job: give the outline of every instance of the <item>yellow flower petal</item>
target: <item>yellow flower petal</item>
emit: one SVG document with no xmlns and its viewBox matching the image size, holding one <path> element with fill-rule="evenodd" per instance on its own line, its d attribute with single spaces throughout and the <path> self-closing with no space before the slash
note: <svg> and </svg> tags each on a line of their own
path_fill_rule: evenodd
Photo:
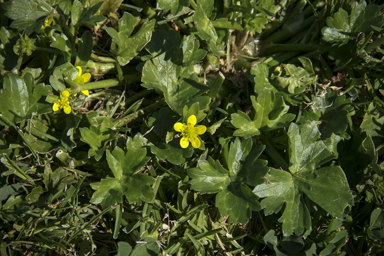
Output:
<svg viewBox="0 0 384 256">
<path fill-rule="evenodd" d="M 184 132 L 186 128 L 187 127 L 183 124 L 179 122 L 178 122 L 174 124 L 174 130 L 178 132 Z"/>
<path fill-rule="evenodd" d="M 187 137 L 182 137 L 180 140 L 180 146 L 183 148 L 187 148 L 189 144 L 189 141 Z"/>
<path fill-rule="evenodd" d="M 88 90 L 84 90 L 80 92 L 84 93 L 83 94 L 88 96 L 89 95 L 89 91 Z M 75 96 L 76 96 L 76 95 L 75 94 Z"/>
<path fill-rule="evenodd" d="M 58 111 L 60 108 L 60 104 L 57 102 L 61 101 L 59 100 L 53 104 L 53 111 Z"/>
<path fill-rule="evenodd" d="M 199 135 L 201 135 L 205 133 L 207 129 L 206 126 L 202 125 L 195 127 L 195 132 Z"/>
<path fill-rule="evenodd" d="M 70 92 L 67 90 L 65 90 L 61 92 L 62 97 L 68 98 L 70 96 Z"/>
<path fill-rule="evenodd" d="M 200 140 L 197 136 L 195 137 L 190 137 L 189 140 L 190 140 L 193 147 L 195 148 L 199 148 L 201 144 Z"/>
<path fill-rule="evenodd" d="M 194 127 L 196 125 L 197 121 L 197 119 L 195 115 L 190 115 L 187 121 L 188 128 L 189 127 Z"/>
<path fill-rule="evenodd" d="M 80 66 L 76 66 L 76 67 L 79 71 L 78 75 L 77 76 L 77 77 L 81 77 L 82 73 L 82 68 Z"/>
<path fill-rule="evenodd" d="M 81 78 L 82 82 L 84 83 L 88 82 L 91 78 L 91 74 L 90 73 L 86 73 L 82 75 Z"/>
<path fill-rule="evenodd" d="M 63 107 L 64 108 L 64 112 L 67 114 L 70 114 L 71 112 L 71 106 L 68 105 Z"/>
<path fill-rule="evenodd" d="M 49 17 L 48 19 L 45 19 L 45 27 L 50 26 L 53 20 L 53 17 Z"/>
</svg>

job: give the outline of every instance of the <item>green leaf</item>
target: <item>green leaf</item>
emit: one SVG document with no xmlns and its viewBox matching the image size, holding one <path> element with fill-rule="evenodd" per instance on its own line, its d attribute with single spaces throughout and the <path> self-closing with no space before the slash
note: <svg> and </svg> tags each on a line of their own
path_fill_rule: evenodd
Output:
<svg viewBox="0 0 384 256">
<path fill-rule="evenodd" d="M 74 26 L 78 23 L 79 19 L 80 16 L 84 9 L 82 4 L 79 0 L 75 0 L 72 5 L 71 16 L 71 21 Z"/>
<path fill-rule="evenodd" d="M 301 191 L 305 193 L 310 199 L 332 215 L 338 217 L 342 218 L 345 207 L 352 203 L 352 197 L 346 177 L 342 169 L 338 166 L 331 166 L 318 169 L 311 172 L 303 172 L 295 175 L 295 183 Z"/>
<path fill-rule="evenodd" d="M 17 123 L 30 117 L 34 112 L 39 114 L 51 111 L 51 104 L 39 103 L 40 97 L 48 95 L 51 91 L 51 87 L 43 84 L 35 84 L 32 74 L 28 73 L 23 78 L 13 73 L 8 73 L 3 80 L 3 88 L 0 92 L 0 110 L 1 116 L 3 116 L 13 123 Z M 5 125 L 1 120 L 0 124 Z"/>
<path fill-rule="evenodd" d="M 55 68 L 52 75 L 50 76 L 49 81 L 53 89 L 59 92 L 63 91 L 68 88 L 66 88 L 66 83 L 63 78 L 68 76 L 73 81 L 76 77 L 78 73 L 78 70 L 70 63 L 68 62 L 64 64 L 56 67 Z"/>
<path fill-rule="evenodd" d="M 252 140 L 251 138 L 245 139 L 241 142 L 239 138 L 236 138 L 234 142 L 232 143 L 231 144 L 227 159 L 227 164 L 228 168 L 230 171 L 230 176 L 232 176 L 237 175 L 240 170 L 242 166 L 240 162 L 245 160 L 251 150 L 252 146 Z"/>
<path fill-rule="evenodd" d="M 149 202 L 153 200 L 154 192 L 151 186 L 155 180 L 151 177 L 144 173 L 138 173 L 146 164 L 150 158 L 146 156 L 147 150 L 143 147 L 145 140 L 141 134 L 137 134 L 133 139 L 128 139 L 126 146 L 126 152 L 117 146 L 112 152 L 107 151 L 107 159 L 108 165 L 112 171 L 114 178 L 108 177 L 96 183 L 91 184 L 91 186 L 95 191 L 91 199 L 91 202 L 97 204 L 102 204 L 104 208 L 113 205 L 116 203 L 122 203 L 122 195 L 125 195 L 129 202 L 132 203 L 142 200 L 142 201 Z"/>
<path fill-rule="evenodd" d="M 302 193 L 333 216 L 342 217 L 344 210 L 353 200 L 346 177 L 342 169 L 338 166 L 329 166 L 318 169 L 317 168 L 334 158 L 332 153 L 328 149 L 323 141 L 319 140 L 320 134 L 315 122 L 304 124 L 300 127 L 292 122 L 288 132 L 289 136 L 289 152 L 291 165 L 288 172 L 271 168 L 268 174 L 264 178 L 266 183 L 256 186 L 253 192 L 258 196 L 266 199 L 260 201 L 266 215 L 276 213 L 281 210 L 284 203 L 286 204 L 285 210 L 279 221 L 283 223 L 283 231 L 285 236 L 293 234 L 300 235 L 306 230 L 311 230 L 311 218 L 307 207 L 303 200 Z"/>
<path fill-rule="evenodd" d="M 16 28 L 20 31 L 32 26 L 33 27 L 36 25 L 35 22 L 39 18 L 47 16 L 51 14 L 56 13 L 55 9 L 44 0 L 15 0 L 4 4 L 4 8 L 6 11 L 5 15 L 14 21 L 10 27 Z"/>
<path fill-rule="evenodd" d="M 218 161 L 214 161 L 210 156 L 208 161 L 198 161 L 198 168 L 188 169 L 188 174 L 192 179 L 190 182 L 191 188 L 205 194 L 206 193 L 216 193 L 221 191 L 229 185 L 230 181 L 229 176 L 229 172 L 225 169 L 222 166 Z"/>
<path fill-rule="evenodd" d="M 356 40 L 357 34 L 363 32 L 367 33 L 373 30 L 372 26 L 382 26 L 383 22 L 383 18 L 380 14 L 380 8 L 372 3 L 367 5 L 365 1 L 360 1 L 360 3 L 354 2 L 352 6 L 351 14 L 349 15 L 344 9 L 340 8 L 339 11 L 334 14 L 333 17 L 327 17 L 326 22 L 327 26 L 323 27 L 322 31 L 323 39 L 324 40 L 331 43 L 342 45 L 346 43 L 350 40 Z"/>
<path fill-rule="evenodd" d="M 347 131 L 349 123 L 348 115 L 352 114 L 354 110 L 352 104 L 352 100 L 344 95 L 338 95 L 337 91 L 328 89 L 325 95 L 321 96 L 317 96 L 313 101 L 310 108 L 305 110 L 301 119 L 300 118 L 300 122 L 303 123 L 310 121 L 320 121 L 319 129 L 321 133 L 321 138 L 323 139 L 328 138 L 332 136 L 332 134 L 340 135 Z"/>
<path fill-rule="evenodd" d="M 117 55 L 117 59 L 120 65 L 124 66 L 130 62 L 147 44 L 151 39 L 153 28 L 154 30 L 155 20 L 146 21 L 135 34 L 131 36 L 136 24 L 136 18 L 130 14 L 124 11 L 123 17 L 120 19 L 118 24 L 119 32 L 117 32 L 114 28 L 110 27 L 106 28 L 107 33 L 112 37 L 113 42 L 117 44 L 118 48 L 114 50 L 115 54 Z"/>
<path fill-rule="evenodd" d="M 94 125 L 90 126 L 90 128 L 84 127 L 80 128 L 81 136 L 80 140 L 86 143 L 91 147 L 88 152 L 88 157 L 94 156 L 97 162 L 100 160 L 104 153 L 106 144 L 116 137 L 116 131 L 110 129 L 113 125 L 110 119 L 106 117 L 103 117 L 98 120 L 102 122 L 98 126 Z"/>
<path fill-rule="evenodd" d="M 237 113 L 231 115 L 232 119 L 231 122 L 237 129 L 234 133 L 235 136 L 241 136 L 246 138 L 260 134 L 260 129 L 267 131 L 285 127 L 294 119 L 295 115 L 290 113 L 287 113 L 289 109 L 289 106 L 285 104 L 284 100 L 282 96 L 278 96 L 272 91 L 268 89 L 264 89 L 258 96 L 257 99 L 253 96 L 251 96 L 252 103 L 255 111 L 255 115 L 253 121 L 244 113 L 240 111 Z"/>
<path fill-rule="evenodd" d="M 200 108 L 205 109 L 210 101 L 210 97 L 206 96 L 199 96 L 208 90 L 208 87 L 200 83 L 198 78 L 194 71 L 193 66 L 182 67 L 181 65 L 177 65 L 174 61 L 180 58 L 180 53 L 181 49 L 174 49 L 172 52 L 166 52 L 153 59 L 146 62 L 143 68 L 142 85 L 147 88 L 154 88 L 164 93 L 165 100 L 172 109 L 181 115 L 185 105 L 189 107 L 196 102 L 199 102 Z"/>
<path fill-rule="evenodd" d="M 171 10 L 171 13 L 174 15 L 181 15 L 179 14 L 184 12 L 183 11 L 184 8 L 189 6 L 189 1 L 187 0 L 158 0 L 157 3 L 157 9 L 160 9 L 164 11 L 165 12 L 169 10 Z"/>
<path fill-rule="evenodd" d="M 92 35 L 89 31 L 85 31 L 82 35 L 81 40 L 79 43 L 78 53 L 77 57 L 76 66 L 82 66 L 86 65 L 89 60 L 92 53 L 93 45 L 93 39 Z"/>
<path fill-rule="evenodd" d="M 19 194 L 23 192 L 22 187 L 21 185 L 17 184 L 10 184 L 12 185 L 7 185 L 0 188 L 0 201 L 6 200 L 10 196 Z"/>
<path fill-rule="evenodd" d="M 295 173 L 305 171 L 311 171 L 334 158 L 333 154 L 330 151 L 326 146 L 323 141 L 319 140 L 320 136 L 320 133 L 317 126 L 315 122 L 307 123 L 301 125 L 300 130 L 298 125 L 292 123 L 288 130 L 290 151 L 289 150 L 291 166 L 290 165 L 289 169 L 291 173 Z"/>
<path fill-rule="evenodd" d="M 264 209 L 265 215 L 269 215 L 280 211 L 284 203 L 286 204 L 284 212 L 279 221 L 283 223 L 283 228 L 284 236 L 290 235 L 294 233 L 297 235 L 301 235 L 306 230 L 311 230 L 311 218 L 306 204 L 302 201 L 300 192 L 296 186 L 291 174 L 285 171 L 274 169 L 271 168 L 269 172 L 265 177 L 266 182 L 263 184 L 256 187 L 253 191 L 259 197 L 266 198 L 261 201 L 261 205 Z"/>
<path fill-rule="evenodd" d="M 250 72 L 253 76 L 254 74 L 254 89 L 255 93 L 259 94 L 266 88 L 272 91 L 277 92 L 276 88 L 269 82 L 269 68 L 267 64 L 263 63 L 258 63 L 258 64 L 252 67 Z"/>
<path fill-rule="evenodd" d="M 169 162 L 173 164 L 178 165 L 183 164 L 186 160 L 186 159 L 191 157 L 193 153 L 193 148 L 190 147 L 185 149 L 181 148 L 181 147 L 178 140 L 176 141 L 174 140 L 169 143 L 161 143 L 151 146 L 151 152 L 156 155 L 159 159 L 168 161 Z"/>
<path fill-rule="evenodd" d="M 248 222 L 249 219 L 252 215 L 252 210 L 257 211 L 261 210 L 262 208 L 257 200 L 258 198 L 252 193 L 250 188 L 244 184 L 237 184 L 234 182 L 232 182 L 224 189 L 217 194 L 216 199 L 216 205 L 219 209 L 221 216 L 229 215 L 232 221 L 236 223 L 240 222 L 244 224 Z"/>
<path fill-rule="evenodd" d="M 98 3 L 93 6 L 89 8 L 83 8 L 82 10 L 82 6 L 80 2 L 77 3 L 75 2 L 72 7 L 72 11 L 74 11 L 74 8 L 77 8 L 72 16 L 73 20 L 72 21 L 73 25 L 78 28 L 83 25 L 85 24 L 89 24 L 93 26 L 96 26 L 98 22 L 103 22 L 106 18 L 103 16 L 99 15 L 95 15 L 99 10 L 103 3 L 103 2 Z M 81 12 L 79 16 L 78 11 L 81 10 Z"/>
<path fill-rule="evenodd" d="M 208 18 L 201 4 L 198 4 L 194 14 L 193 18 L 195 25 L 196 28 L 199 33 L 198 35 L 204 40 L 209 41 L 213 41 L 211 42 L 216 43 L 218 37 L 215 29 L 212 23 Z"/>
<path fill-rule="evenodd" d="M 131 245 L 125 242 L 118 242 L 118 248 L 117 255 L 115 256 L 129 256 L 132 250 L 132 249 Z"/>
<path fill-rule="evenodd" d="M 144 237 L 138 241 L 136 246 L 132 252 L 133 253 L 129 256 L 155 256 L 159 255 L 160 251 L 160 249 L 155 239 L 151 237 Z"/>
<path fill-rule="evenodd" d="M 178 47 L 181 42 L 180 33 L 174 30 L 165 31 L 165 30 L 158 29 L 153 32 L 150 42 L 144 48 L 154 57 L 169 50 L 174 47 Z"/>
<path fill-rule="evenodd" d="M 283 67 L 285 72 L 284 76 L 280 76 L 275 79 L 277 84 L 276 86 L 278 86 L 282 88 L 284 88 L 288 87 L 288 92 L 291 94 L 296 94 L 301 92 L 314 83 L 314 80 L 315 76 L 305 69 L 300 67 L 298 67 L 292 64 L 283 64 Z"/>
<path fill-rule="evenodd" d="M 259 211 L 261 208 L 258 199 L 248 186 L 256 183 L 259 184 L 264 180 L 261 177 L 269 170 L 266 166 L 266 161 L 256 159 L 261 155 L 264 147 L 256 147 L 250 154 L 249 152 L 252 146 L 252 139 L 240 141 L 237 137 L 235 142 L 231 144 L 227 159 L 230 171 L 226 170 L 218 161 L 214 161 L 210 156 L 207 160 L 202 160 L 198 162 L 198 168 L 188 169 L 188 174 L 191 178 L 190 184 L 192 189 L 205 193 L 215 193 L 220 192 L 216 196 L 216 205 L 222 215 L 227 215 L 235 222 L 246 223 L 252 215 L 252 211 Z M 246 178 L 254 175 L 257 177 L 248 179 Z M 250 166 L 255 163 L 254 167 Z M 243 163 L 245 167 L 242 169 Z"/>
</svg>

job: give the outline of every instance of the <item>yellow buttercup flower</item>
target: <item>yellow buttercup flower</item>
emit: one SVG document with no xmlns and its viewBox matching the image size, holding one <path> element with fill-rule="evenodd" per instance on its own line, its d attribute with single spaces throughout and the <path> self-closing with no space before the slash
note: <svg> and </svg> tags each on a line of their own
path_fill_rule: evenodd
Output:
<svg viewBox="0 0 384 256">
<path fill-rule="evenodd" d="M 61 109 L 64 109 L 64 111 L 66 114 L 70 114 L 71 112 L 71 107 L 69 103 L 69 99 L 70 93 L 68 90 L 65 90 L 61 92 L 60 99 L 57 100 L 53 105 L 53 111 L 57 111 Z"/>
<path fill-rule="evenodd" d="M 82 68 L 80 66 L 76 66 L 76 67 L 79 71 L 78 76 L 73 80 L 74 82 L 79 84 L 83 84 L 89 81 L 91 77 L 91 75 L 90 73 L 86 73 L 82 74 Z M 89 91 L 88 90 L 84 90 L 80 92 L 84 93 L 82 94 L 89 95 Z"/>
<path fill-rule="evenodd" d="M 50 17 L 46 19 L 45 20 L 44 26 L 43 24 L 41 30 L 45 31 L 44 30 L 46 29 L 44 28 L 51 25 L 53 21 L 53 17 Z"/>
<path fill-rule="evenodd" d="M 197 119 L 195 115 L 190 115 L 187 121 L 187 126 L 179 122 L 178 122 L 174 124 L 174 128 L 177 132 L 181 132 L 182 137 L 180 141 L 180 145 L 182 148 L 186 148 L 189 146 L 189 142 L 191 142 L 192 146 L 195 148 L 199 148 L 201 144 L 200 138 L 197 136 L 205 133 L 207 129 L 204 125 L 195 126 L 197 122 Z"/>
</svg>

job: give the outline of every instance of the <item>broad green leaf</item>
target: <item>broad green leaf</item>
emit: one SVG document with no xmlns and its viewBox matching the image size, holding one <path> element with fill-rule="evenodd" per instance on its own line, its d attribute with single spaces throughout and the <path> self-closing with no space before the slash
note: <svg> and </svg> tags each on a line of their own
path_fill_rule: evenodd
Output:
<svg viewBox="0 0 384 256">
<path fill-rule="evenodd" d="M 86 143 L 91 147 L 88 152 L 88 157 L 94 156 L 97 162 L 100 160 L 104 153 L 106 144 L 116 137 L 116 132 L 109 128 L 113 126 L 110 119 L 106 117 L 98 120 L 102 121 L 99 126 L 93 125 L 89 127 L 84 127 L 80 128 L 81 136 L 80 140 Z"/>
<path fill-rule="evenodd" d="M 101 2 L 103 2 L 103 4 L 99 10 L 98 14 L 102 15 L 107 16 L 111 13 L 116 13 L 119 8 L 123 0 L 106 0 Z"/>
<path fill-rule="evenodd" d="M 193 18 L 196 28 L 199 33 L 198 35 L 204 40 L 209 41 L 213 41 L 211 42 L 216 43 L 218 37 L 215 29 L 212 23 L 208 18 L 201 4 L 198 4 L 194 14 Z"/>
<path fill-rule="evenodd" d="M 82 4 L 79 0 L 75 0 L 72 5 L 71 16 L 71 21 L 74 26 L 78 23 L 79 18 L 84 9 Z"/>
<path fill-rule="evenodd" d="M 93 45 L 93 39 L 92 35 L 89 31 L 85 31 L 83 34 L 79 43 L 78 52 L 77 57 L 76 66 L 82 66 L 86 65 L 89 60 L 92 53 Z"/>
<path fill-rule="evenodd" d="M 59 92 L 64 91 L 66 88 L 67 90 L 66 83 L 64 80 L 64 77 L 68 77 L 72 80 L 74 80 L 78 74 L 78 70 L 70 63 L 68 62 L 66 63 L 56 67 L 53 72 L 49 79 L 51 85 L 53 89 Z"/>
<path fill-rule="evenodd" d="M 183 67 L 174 63 L 172 58 L 176 59 L 180 58 L 180 51 L 175 51 L 173 52 L 166 52 L 153 59 L 146 62 L 143 68 L 142 82 L 144 87 L 149 88 L 154 88 L 164 93 L 165 100 L 172 109 L 181 115 L 185 105 L 190 106 L 196 102 L 199 102 L 201 109 L 205 109 L 211 98 L 207 96 L 199 96 L 208 90 L 208 87 L 200 83 L 192 65 L 187 67 Z"/>
<path fill-rule="evenodd" d="M 160 251 L 160 249 L 155 239 L 151 237 L 144 237 L 138 241 L 136 246 L 133 250 L 130 256 L 154 256 L 159 255 Z"/>
<path fill-rule="evenodd" d="M 342 169 L 338 166 L 331 166 L 318 169 L 311 172 L 302 172 L 294 176 L 295 183 L 301 191 L 307 195 L 311 200 L 320 206 L 329 213 L 334 216 L 342 218 L 342 214 L 346 206 L 352 203 L 352 197 L 346 177 Z"/>
<path fill-rule="evenodd" d="M 145 140 L 139 133 L 132 139 L 128 139 L 126 146 L 126 152 L 117 146 L 112 152 L 107 151 L 107 159 L 108 165 L 112 171 L 114 178 L 108 177 L 96 183 L 92 183 L 91 186 L 95 191 L 91 199 L 91 202 L 97 204 L 102 204 L 104 208 L 113 205 L 116 203 L 122 203 L 122 195 L 125 195 L 129 202 L 132 203 L 142 201 L 148 202 L 152 201 L 154 194 L 153 188 L 151 186 L 155 179 L 144 173 L 138 173 L 146 164 L 150 159 L 147 155 L 146 157 L 147 151 L 143 146 Z"/>
<path fill-rule="evenodd" d="M 187 0 L 158 0 L 157 3 L 157 9 L 160 9 L 164 11 L 165 12 L 169 10 L 171 10 L 171 13 L 174 15 L 179 15 L 184 11 L 182 11 L 184 8 L 189 6 L 189 1 Z"/>
<path fill-rule="evenodd" d="M 289 169 L 291 173 L 295 173 L 305 171 L 311 171 L 334 158 L 333 154 L 330 151 L 326 146 L 323 141 L 317 139 L 321 138 L 320 137 L 320 133 L 317 126 L 315 122 L 303 124 L 299 129 L 299 126 L 293 123 L 291 125 L 288 131 L 289 138 L 290 154 L 290 159 L 291 165 Z"/>
<path fill-rule="evenodd" d="M 154 57 L 158 56 L 158 55 L 167 51 L 174 47 L 178 47 L 181 42 L 180 33 L 179 33 L 174 30 L 165 31 L 165 30 L 158 29 L 153 32 L 150 42 L 145 46 L 145 49 Z"/>
<path fill-rule="evenodd" d="M 283 231 L 285 236 L 293 234 L 300 235 L 306 230 L 311 229 L 311 218 L 306 204 L 302 201 L 300 192 L 295 184 L 291 174 L 288 172 L 271 168 L 269 173 L 265 177 L 265 183 L 256 187 L 253 191 L 259 197 L 266 198 L 261 201 L 261 205 L 264 209 L 265 215 L 269 215 L 280 211 L 284 203 L 286 204 L 283 214 L 278 221 L 283 223 Z"/>
<path fill-rule="evenodd" d="M 6 11 L 5 15 L 15 21 L 11 25 L 11 27 L 16 28 L 20 31 L 25 29 L 29 27 L 35 28 L 41 28 L 42 22 L 40 24 L 36 24 L 36 20 L 42 17 L 45 17 L 51 14 L 56 13 L 55 9 L 51 6 L 44 0 L 15 0 L 4 4 L 4 8 Z"/>
<path fill-rule="evenodd" d="M 384 125 L 384 116 L 374 115 L 366 113 L 362 122 L 360 126 L 361 129 L 371 136 L 372 140 L 373 140 L 375 145 L 379 145 L 383 144 L 384 140 L 384 134 L 382 130 L 382 128 Z"/>
<path fill-rule="evenodd" d="M 80 2 L 77 3 L 79 4 L 74 4 L 77 2 L 75 2 L 72 7 L 72 11 L 76 8 L 77 8 L 74 13 L 72 17 L 73 18 L 72 22 L 77 28 L 85 24 L 89 24 L 93 26 L 96 26 L 98 22 L 101 22 L 105 20 L 105 17 L 100 15 L 96 15 L 103 3 L 103 2 L 98 3 L 93 6 L 89 8 L 86 8 L 80 9 L 82 6 Z M 79 15 L 78 12 L 80 10 L 82 11 Z"/>
<path fill-rule="evenodd" d="M 323 27 L 322 31 L 323 39 L 324 40 L 331 43 L 342 45 L 346 43 L 350 40 L 355 40 L 358 33 L 365 32 L 373 31 L 372 25 L 380 27 L 383 23 L 383 19 L 380 13 L 380 8 L 372 3 L 367 5 L 365 1 L 360 1 L 360 3 L 354 2 L 352 6 L 351 14 L 349 16 L 347 11 L 341 8 L 331 17 L 327 17 L 326 22 L 327 26 Z"/>
<path fill-rule="evenodd" d="M 118 32 L 113 28 L 109 26 L 106 30 L 111 37 L 113 41 L 118 47 L 118 49 L 114 49 L 114 53 L 117 55 L 117 59 L 120 65 L 124 66 L 130 62 L 147 44 L 151 39 L 153 28 L 154 30 L 155 20 L 147 21 L 143 24 L 137 32 L 132 36 L 131 35 L 136 25 L 136 18 L 129 13 L 125 12 L 120 20 L 118 24 L 119 32 Z"/>
<path fill-rule="evenodd" d="M 67 61 L 70 61 L 71 54 L 71 50 L 72 46 L 70 41 L 68 39 L 64 33 L 58 34 L 59 33 L 54 33 L 52 36 L 52 42 L 50 45 L 51 47 L 59 49 L 65 57 Z"/>
<path fill-rule="evenodd" d="M 244 139 L 242 143 L 238 137 L 237 137 L 233 143 L 231 143 L 230 149 L 228 154 L 227 163 L 228 168 L 230 171 L 230 176 L 232 176 L 237 175 L 240 170 L 242 166 L 240 162 L 245 160 L 245 159 L 251 150 L 252 146 L 252 139 L 248 138 L 249 139 Z"/>
<path fill-rule="evenodd" d="M 308 208 L 303 200 L 303 194 L 332 215 L 338 217 L 342 217 L 345 208 L 352 203 L 353 198 L 348 183 L 347 179 L 342 169 L 338 166 L 329 166 L 318 169 L 319 167 L 334 158 L 333 154 L 328 149 L 323 141 L 319 140 L 320 134 L 314 121 L 310 123 L 306 123 L 301 126 L 292 123 L 288 131 L 289 137 L 289 152 L 291 165 L 288 172 L 271 168 L 268 174 L 264 178 L 266 183 L 256 186 L 253 192 L 258 196 L 264 198 L 261 202 L 263 208 L 266 215 L 276 213 L 281 210 L 284 203 L 286 207 L 282 216 L 279 221 L 283 223 L 283 231 L 285 236 L 293 234 L 300 235 L 306 230 L 311 230 L 311 220 Z"/>
<path fill-rule="evenodd" d="M 229 215 L 232 221 L 236 223 L 239 222 L 244 224 L 248 222 L 249 219 L 252 215 L 252 210 L 257 211 L 262 209 L 257 199 L 258 199 L 251 191 L 251 190 L 247 185 L 243 184 L 238 184 L 232 181 L 228 186 L 218 193 L 216 197 L 216 205 L 219 209 L 221 216 Z"/>
<path fill-rule="evenodd" d="M 269 68 L 267 64 L 263 63 L 258 63 L 258 64 L 252 67 L 250 72 L 253 76 L 254 74 L 254 89 L 255 93 L 260 94 L 264 89 L 268 89 L 272 91 L 277 92 L 276 88 L 269 82 Z"/>
<path fill-rule="evenodd" d="M 193 152 L 193 148 L 189 147 L 185 149 L 181 148 L 179 140 L 166 141 L 167 136 L 168 132 L 174 131 L 173 125 L 179 120 L 179 116 L 173 111 L 168 108 L 162 108 L 157 112 L 147 119 L 145 130 L 143 126 L 142 132 L 144 133 L 150 131 L 145 137 L 154 145 L 151 145 L 151 152 L 156 155 L 157 159 L 165 160 L 173 164 L 178 165 L 183 164 L 186 160 L 192 156 Z M 165 123 L 164 120 L 168 120 Z"/>
<path fill-rule="evenodd" d="M 0 110 L 1 116 L 3 116 L 13 123 L 17 123 L 30 117 L 34 113 L 46 113 L 51 111 L 51 105 L 46 103 L 39 103 L 41 97 L 48 95 L 51 91 L 51 87 L 40 83 L 36 85 L 32 74 L 28 73 L 23 78 L 13 73 L 8 73 L 3 80 L 3 88 L 0 92 Z M 0 121 L 0 124 L 5 125 L 2 121 Z"/>
<path fill-rule="evenodd" d="M 352 104 L 352 100 L 344 95 L 338 95 L 337 91 L 328 89 L 325 95 L 317 96 L 313 101 L 309 109 L 304 110 L 303 116 L 300 120 L 301 124 L 310 121 L 320 121 L 319 129 L 321 133 L 321 138 L 323 139 L 331 137 L 333 133 L 334 134 L 341 135 L 347 130 L 349 123 L 348 115 L 352 114 L 354 110 Z"/>
<path fill-rule="evenodd" d="M 250 154 L 249 152 L 252 146 L 251 139 L 241 142 L 239 138 L 236 138 L 235 142 L 230 145 L 229 155 L 234 155 L 236 156 L 227 157 L 230 170 L 226 170 L 218 161 L 214 161 L 210 156 L 207 160 L 202 160 L 198 162 L 198 168 L 188 169 L 188 174 L 191 178 L 190 184 L 192 189 L 205 193 L 215 193 L 220 192 L 216 196 L 216 205 L 222 215 L 227 215 L 235 222 L 246 223 L 252 215 L 252 211 L 259 211 L 261 208 L 258 198 L 251 190 L 248 185 L 259 184 L 263 182 L 262 178 L 268 170 L 266 166 L 266 162 L 257 159 L 265 147 L 256 147 Z M 246 167 L 242 168 L 243 161 Z M 249 181 L 246 177 L 250 177 Z"/>
<path fill-rule="evenodd" d="M 188 170 L 188 174 L 192 179 L 190 182 L 192 189 L 199 191 L 202 193 L 216 193 L 221 191 L 229 185 L 230 181 L 229 176 L 229 172 L 225 169 L 222 166 L 218 161 L 215 161 L 210 157 L 208 161 L 198 161 L 198 168 L 193 168 Z"/>
<path fill-rule="evenodd" d="M 12 185 L 7 185 L 0 188 L 0 201 L 6 200 L 9 197 L 13 195 L 16 195 L 21 193 L 25 191 L 22 190 L 22 186 L 18 184 L 10 184 Z"/>
<path fill-rule="evenodd" d="M 297 94 L 303 91 L 315 82 L 315 76 L 313 75 L 305 69 L 300 67 L 298 67 L 292 64 L 283 64 L 284 75 L 280 76 L 275 79 L 276 82 L 278 87 L 284 88 L 288 87 L 288 92 L 291 94 Z"/>
<path fill-rule="evenodd" d="M 275 94 L 274 92 L 268 89 L 264 89 L 258 96 L 257 99 L 253 96 L 251 96 L 252 103 L 255 111 L 255 115 L 253 121 L 244 113 L 240 111 L 237 113 L 231 115 L 232 119 L 231 122 L 237 129 L 234 133 L 235 136 L 241 136 L 246 138 L 260 134 L 260 130 L 272 130 L 285 127 L 294 119 L 295 115 L 290 113 L 287 113 L 289 109 L 289 106 L 285 104 L 283 97 Z"/>
<path fill-rule="evenodd" d="M 119 242 L 118 241 L 118 246 L 117 255 L 115 256 L 129 256 L 132 250 L 132 246 L 129 244 L 125 242 L 121 242 L 123 241 Z"/>
<path fill-rule="evenodd" d="M 189 158 L 193 155 L 193 148 L 189 147 L 185 149 L 181 148 L 180 143 L 179 145 L 179 140 L 174 140 L 168 143 L 159 143 L 151 146 L 151 152 L 156 155 L 159 159 L 168 161 L 169 162 L 173 164 L 178 165 L 182 164 Z"/>
</svg>

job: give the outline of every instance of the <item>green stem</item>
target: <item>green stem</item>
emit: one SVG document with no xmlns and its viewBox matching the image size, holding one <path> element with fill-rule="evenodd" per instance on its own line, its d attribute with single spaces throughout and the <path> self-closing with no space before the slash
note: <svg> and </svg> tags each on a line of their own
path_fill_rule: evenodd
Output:
<svg viewBox="0 0 384 256">
<path fill-rule="evenodd" d="M 117 62 L 116 61 L 115 59 L 109 57 L 99 56 L 93 53 L 91 55 L 91 59 L 97 62 L 113 63 Z"/>
<path fill-rule="evenodd" d="M 115 121 L 114 127 L 121 127 L 125 125 L 142 116 L 147 115 L 152 112 L 158 109 L 166 103 L 165 100 L 166 99 L 163 99 L 146 107 L 135 112 L 129 115 Z"/>
<path fill-rule="evenodd" d="M 278 152 L 270 141 L 271 137 L 270 133 L 267 131 L 263 131 L 263 136 L 260 137 L 260 140 L 266 145 L 266 149 L 265 150 L 268 155 L 283 169 L 287 171 L 289 170 L 289 166 L 285 159 L 281 156 L 279 152 Z"/>
<path fill-rule="evenodd" d="M 72 90 L 72 94 L 76 94 L 84 90 L 91 90 L 107 88 L 117 86 L 123 84 L 117 78 L 109 79 L 100 81 L 92 82 L 84 84 L 78 84 L 72 81 L 70 78 L 66 77 L 63 79 L 70 85 Z"/>
</svg>

